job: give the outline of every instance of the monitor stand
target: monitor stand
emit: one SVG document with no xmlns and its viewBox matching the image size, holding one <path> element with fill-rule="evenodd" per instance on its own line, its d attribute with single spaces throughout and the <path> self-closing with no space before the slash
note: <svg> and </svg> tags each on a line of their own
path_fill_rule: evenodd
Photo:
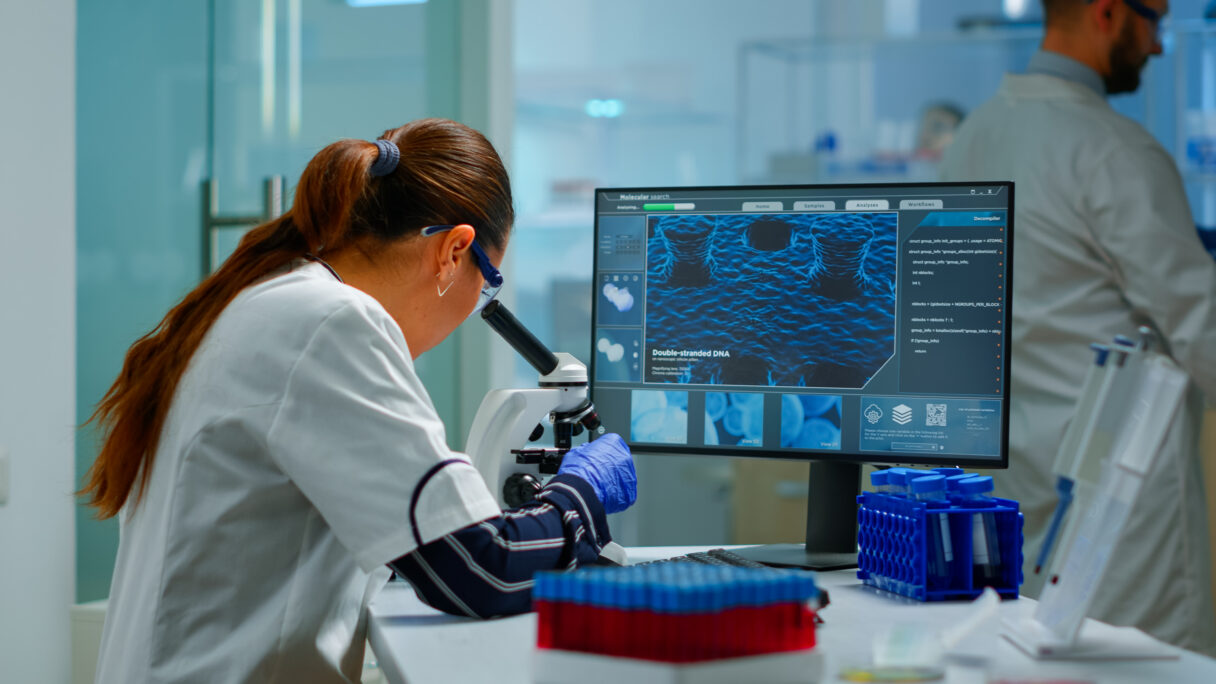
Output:
<svg viewBox="0 0 1216 684">
<path fill-rule="evenodd" d="M 860 492 L 861 478 L 861 465 L 856 463 L 813 461 L 810 465 L 806 535 L 806 544 L 771 544 L 733 550 L 740 556 L 771 566 L 806 568 L 816 570 L 831 570 L 857 567 L 857 497 Z"/>
</svg>

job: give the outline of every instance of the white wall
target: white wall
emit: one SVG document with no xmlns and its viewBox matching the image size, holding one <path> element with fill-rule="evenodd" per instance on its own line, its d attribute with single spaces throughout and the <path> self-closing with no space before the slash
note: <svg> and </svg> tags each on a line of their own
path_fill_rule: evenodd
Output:
<svg viewBox="0 0 1216 684">
<path fill-rule="evenodd" d="M 67 682 L 70 678 L 68 611 L 74 597 L 74 522 L 72 493 L 75 484 L 73 447 L 75 351 L 75 2 L 71 0 L 40 0 L 36 2 L 0 2 L 0 446 L 10 453 L 11 485 L 8 503 L 0 506 L 0 682 Z"/>
</svg>

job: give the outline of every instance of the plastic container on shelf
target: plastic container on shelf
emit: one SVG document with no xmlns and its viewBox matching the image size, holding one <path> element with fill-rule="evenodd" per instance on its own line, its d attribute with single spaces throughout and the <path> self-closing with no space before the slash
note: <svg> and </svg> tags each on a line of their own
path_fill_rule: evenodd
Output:
<svg viewBox="0 0 1216 684">
<path fill-rule="evenodd" d="M 972 598 L 981 594 L 985 586 L 992 586 L 1002 597 L 1015 598 L 1022 583 L 1022 516 L 1016 501 L 981 495 L 967 500 L 927 501 L 887 494 L 865 492 L 858 497 L 858 576 L 865 584 L 923 601 L 933 601 Z M 929 526 L 938 515 L 945 515 L 950 533 L 954 560 L 947 564 L 950 572 L 943 582 L 929 582 Z M 988 581 L 974 569 L 974 520 L 986 517 L 992 521 L 996 531 L 988 537 L 995 541 L 1000 562 L 995 565 L 996 579 Z M 980 476 L 953 476 L 966 481 Z"/>
<path fill-rule="evenodd" d="M 1185 134 L 1185 163 L 1188 170 L 1199 173 L 1207 174 L 1216 172 L 1216 113 L 1199 110 L 1188 110 L 1184 116 Z"/>
<path fill-rule="evenodd" d="M 1210 255 L 1216 259 L 1216 226 L 1197 226 L 1197 230 L 1199 234 L 1201 242 Z"/>
</svg>

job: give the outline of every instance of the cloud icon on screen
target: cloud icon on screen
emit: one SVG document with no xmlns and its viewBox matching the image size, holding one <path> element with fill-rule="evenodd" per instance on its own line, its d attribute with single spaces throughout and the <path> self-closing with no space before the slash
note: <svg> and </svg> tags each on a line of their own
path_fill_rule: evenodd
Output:
<svg viewBox="0 0 1216 684">
<path fill-rule="evenodd" d="M 597 342 L 597 348 L 600 352 L 605 354 L 610 362 L 616 362 L 622 360 L 625 352 L 623 344 L 613 343 L 606 338 L 600 338 Z"/>
<path fill-rule="evenodd" d="M 629 291 L 627 287 L 618 287 L 610 282 L 604 285 L 602 291 L 605 297 L 621 312 L 626 312 L 632 309 L 634 304 L 634 297 Z"/>
</svg>

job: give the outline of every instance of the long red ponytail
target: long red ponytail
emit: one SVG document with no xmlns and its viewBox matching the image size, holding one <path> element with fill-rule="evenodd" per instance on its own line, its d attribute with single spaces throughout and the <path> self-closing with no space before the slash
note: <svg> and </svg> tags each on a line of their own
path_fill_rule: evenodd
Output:
<svg viewBox="0 0 1216 684">
<path fill-rule="evenodd" d="M 382 138 L 394 141 L 402 151 L 397 170 L 384 177 L 371 177 L 368 170 L 379 154 L 376 145 L 363 140 L 342 140 L 325 147 L 309 162 L 298 183 L 293 206 L 285 215 L 251 229 L 223 265 L 186 296 L 156 326 L 128 349 L 121 371 L 89 420 L 103 430 L 104 440 L 81 491 L 101 519 L 115 516 L 134 492 L 138 503 L 149 480 L 157 444 L 178 385 L 200 343 L 224 309 L 241 290 L 306 254 L 338 251 L 352 245 L 373 245 L 415 237 L 419 228 L 429 224 L 472 223 L 483 246 L 503 248 L 513 221 L 510 187 L 505 168 L 490 143 L 479 133 L 460 124 L 442 119 L 423 119 L 386 132 Z"/>
</svg>

